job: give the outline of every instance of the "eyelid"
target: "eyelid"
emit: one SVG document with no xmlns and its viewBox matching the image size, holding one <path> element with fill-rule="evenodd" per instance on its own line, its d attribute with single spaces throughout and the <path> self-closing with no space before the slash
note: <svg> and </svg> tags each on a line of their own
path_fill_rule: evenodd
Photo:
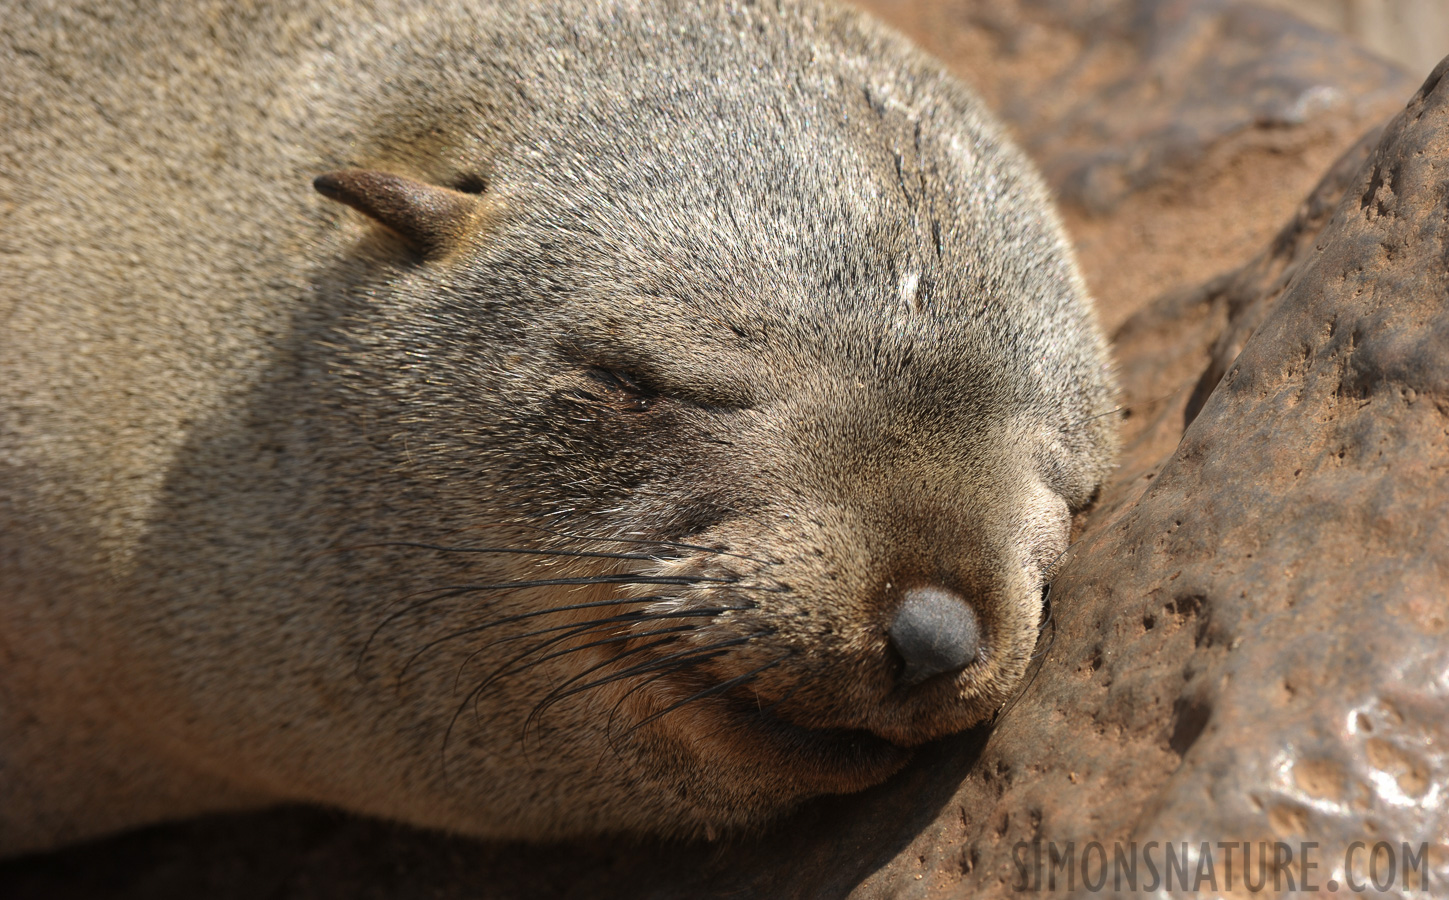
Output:
<svg viewBox="0 0 1449 900">
<path fill-rule="evenodd" d="M 594 366 L 591 373 L 596 378 L 617 389 L 639 396 L 656 396 L 658 392 L 646 387 L 642 379 L 635 375 L 619 369 L 601 366 Z"/>
<path fill-rule="evenodd" d="M 700 409 L 729 412 L 751 408 L 754 404 L 747 399 L 727 396 L 710 391 L 678 386 L 662 388 L 654 378 L 622 366 L 597 363 L 589 364 L 587 371 L 592 378 L 606 387 L 647 405 L 660 400 L 672 401 Z"/>
</svg>

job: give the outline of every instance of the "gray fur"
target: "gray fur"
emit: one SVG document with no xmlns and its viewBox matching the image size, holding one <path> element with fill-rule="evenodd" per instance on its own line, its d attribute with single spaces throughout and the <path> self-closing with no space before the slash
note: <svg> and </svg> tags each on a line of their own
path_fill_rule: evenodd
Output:
<svg viewBox="0 0 1449 900">
<path fill-rule="evenodd" d="M 0 853 L 31 850 L 149 821 L 285 801 L 317 802 L 469 834 L 537 838 L 611 830 L 690 836 L 752 826 L 812 794 L 860 789 L 899 767 L 911 746 L 992 716 L 1019 681 L 1036 636 L 1042 582 L 1066 541 L 1068 509 L 1086 502 L 1110 464 L 1112 387 L 1102 339 L 1041 181 L 967 90 L 899 37 L 849 11 L 814 4 L 282 2 L 22 1 L 0 9 L 0 538 Z M 483 194 L 475 222 L 442 252 L 419 253 L 385 227 L 312 191 L 314 176 L 354 166 Z M 986 635 L 982 656 L 959 674 L 900 689 L 886 631 L 903 590 L 945 586 L 970 601 Z M 719 653 L 667 678 L 650 669 L 538 707 L 549 692 L 597 664 L 602 675 L 666 653 L 728 643 Z M 539 641 L 518 634 L 634 608 L 675 617 L 606 626 L 538 650 L 515 672 L 506 663 Z M 689 584 L 477 587 L 614 573 L 673 576 Z M 607 661 L 648 638 L 540 657 L 587 641 L 674 626 L 659 648 Z M 605 558 L 460 552 L 483 547 L 616 553 Z M 508 621 L 531 610 L 616 599 L 625 604 Z M 737 689 L 662 710 L 734 678 Z M 771 739 L 752 716 L 791 723 Z M 577 535 L 694 545 L 604 543 Z"/>
</svg>

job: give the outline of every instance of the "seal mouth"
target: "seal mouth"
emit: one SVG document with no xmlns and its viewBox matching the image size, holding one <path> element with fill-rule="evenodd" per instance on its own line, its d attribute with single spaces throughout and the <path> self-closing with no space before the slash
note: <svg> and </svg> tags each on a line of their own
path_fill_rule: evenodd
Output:
<svg viewBox="0 0 1449 900">
<path fill-rule="evenodd" d="M 844 728 L 815 728 L 799 725 L 759 706 L 756 699 L 731 694 L 721 699 L 731 728 L 729 734 L 723 736 L 728 743 L 749 745 L 744 755 L 757 759 L 764 754 L 768 759 L 758 761 L 787 765 L 820 792 L 851 792 L 878 783 L 904 766 L 913 754 L 912 748 L 897 744 L 869 730 Z"/>
</svg>

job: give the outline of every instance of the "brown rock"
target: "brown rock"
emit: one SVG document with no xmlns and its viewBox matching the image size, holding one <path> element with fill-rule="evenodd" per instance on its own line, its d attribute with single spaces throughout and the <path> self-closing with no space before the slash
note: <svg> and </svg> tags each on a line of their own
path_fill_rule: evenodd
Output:
<svg viewBox="0 0 1449 900">
<path fill-rule="evenodd" d="M 1063 589 L 1062 603 L 1095 620 L 1103 654 L 1120 660 L 1153 635 L 1132 635 L 1137 620 L 1179 625 L 1192 633 L 1192 648 L 1159 670 L 1152 700 L 1173 709 L 1166 743 L 1183 761 L 1126 824 L 1128 834 L 1191 842 L 1247 840 L 1319 841 L 1323 851 L 1316 882 L 1342 878 L 1343 853 L 1353 841 L 1425 842 L 1438 848 L 1436 882 L 1449 876 L 1449 683 L 1449 490 L 1449 272 L 1444 255 L 1449 236 L 1449 194 L 1442 175 L 1449 158 L 1449 67 L 1442 64 L 1380 140 L 1309 251 L 1237 317 L 1216 349 L 1218 364 L 1256 320 L 1260 321 L 1149 490 L 1086 538 Z M 1116 664 L 1094 675 L 1108 697 L 1116 687 Z"/>
<path fill-rule="evenodd" d="M 1191 288 L 1174 290 L 1127 320 L 1113 337 L 1115 357 L 1122 379 L 1126 445 L 1120 464 L 1120 475 L 1106 488 L 1104 507 L 1141 492 L 1140 479 L 1157 468 L 1178 445 L 1186 426 L 1195 416 L 1250 337 L 1315 248 L 1320 233 L 1381 137 L 1382 129 L 1371 129 L 1333 164 L 1269 245 L 1247 264 Z"/>
</svg>

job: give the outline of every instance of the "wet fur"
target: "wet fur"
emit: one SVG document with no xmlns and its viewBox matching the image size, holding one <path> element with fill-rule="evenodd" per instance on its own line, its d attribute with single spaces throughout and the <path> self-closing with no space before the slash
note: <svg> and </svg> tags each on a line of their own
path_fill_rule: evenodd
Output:
<svg viewBox="0 0 1449 900">
<path fill-rule="evenodd" d="M 1087 500 L 1111 462 L 1111 384 L 1103 343 L 1041 181 L 964 87 L 893 34 L 850 12 L 812 4 L 287 3 L 274 10 L 224 3 L 6 2 L 0 45 L 0 804 L 0 853 L 31 850 L 145 822 L 284 801 L 317 802 L 475 835 L 540 838 L 607 830 L 693 836 L 758 825 L 808 795 L 860 789 L 900 767 L 912 746 L 990 717 L 1018 684 L 1036 638 L 1045 571 L 1065 546 L 1068 511 Z M 901 691 L 885 628 L 901 589 L 942 583 L 971 600 L 991 638 L 988 655 L 960 675 Z M 352 166 L 479 194 L 478 216 L 424 248 L 311 190 L 315 175 Z"/>
</svg>

